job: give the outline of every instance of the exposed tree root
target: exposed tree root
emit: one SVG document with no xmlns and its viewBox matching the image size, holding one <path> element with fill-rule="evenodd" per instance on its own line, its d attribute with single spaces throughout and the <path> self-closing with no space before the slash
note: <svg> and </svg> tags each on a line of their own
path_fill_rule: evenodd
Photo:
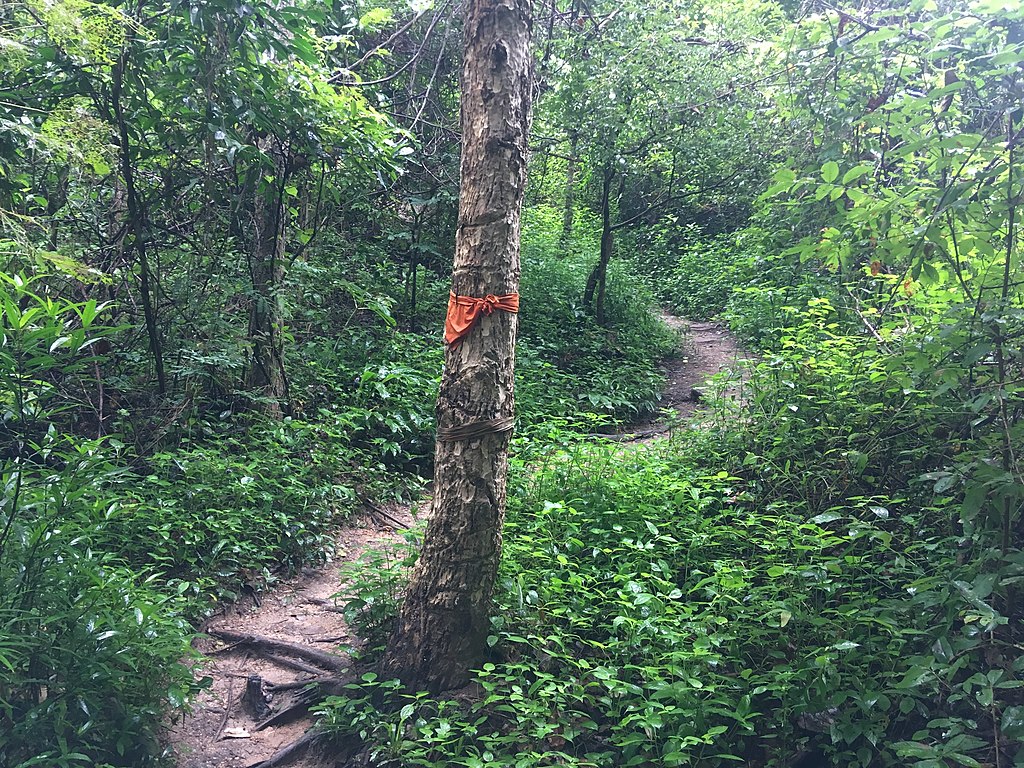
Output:
<svg viewBox="0 0 1024 768">
<path fill-rule="evenodd" d="M 339 673 L 344 672 L 349 665 L 344 658 L 302 645 L 266 637 L 219 629 L 208 629 L 207 633 L 224 641 L 233 643 L 232 648 L 246 646 L 265 655 L 270 656 L 282 654 L 295 657 L 313 664 L 323 670 Z"/>
<path fill-rule="evenodd" d="M 312 605 L 322 606 L 325 611 L 337 613 L 344 613 L 345 609 L 334 604 L 334 600 L 319 598 L 307 598 L 305 602 Z M 314 642 L 321 642 L 323 641 L 317 640 Z"/>
<path fill-rule="evenodd" d="M 322 731 L 310 730 L 298 739 L 282 748 L 268 759 L 248 766 L 246 768 L 281 768 L 307 755 L 314 750 L 318 752 L 310 758 L 315 762 L 327 766 L 342 766 L 369 765 L 364 752 L 366 745 L 362 740 L 357 738 L 341 743 Z"/>
<path fill-rule="evenodd" d="M 261 655 L 269 661 L 286 668 L 315 675 L 319 675 L 323 670 L 304 662 L 273 654 L 267 653 Z"/>
<path fill-rule="evenodd" d="M 228 678 L 228 690 L 225 702 L 224 713 L 213 741 L 219 741 L 223 734 L 230 716 L 233 698 L 233 680 Z"/>
<path fill-rule="evenodd" d="M 406 529 L 408 525 L 397 519 L 382 507 L 370 501 L 364 501 L 364 505 L 370 516 L 379 524 L 397 530 Z"/>
<path fill-rule="evenodd" d="M 323 743 L 326 739 L 326 734 L 311 730 L 306 732 L 303 736 L 287 745 L 266 760 L 251 765 L 246 768 L 279 768 L 301 758 L 315 745 Z"/>
<path fill-rule="evenodd" d="M 296 681 L 281 683 L 266 682 L 265 684 L 268 691 L 273 693 L 303 689 L 317 682 L 317 680 L 296 680 Z"/>
<path fill-rule="evenodd" d="M 254 726 L 254 730 L 258 731 L 292 722 L 306 716 L 310 708 L 328 696 L 340 694 L 349 683 L 356 679 L 348 660 L 310 647 L 277 639 L 220 629 L 209 629 L 208 634 L 231 644 L 230 649 L 247 648 L 271 662 L 319 676 L 314 679 L 266 686 L 273 692 L 292 691 L 280 709 Z M 266 760 L 255 764 L 249 768 L 278 768 L 302 757 L 315 745 L 327 739 L 325 734 L 310 729 L 301 737 Z M 326 671 L 330 676 L 318 677 Z"/>
<path fill-rule="evenodd" d="M 309 708 L 329 696 L 342 694 L 345 686 L 354 681 L 356 677 L 355 673 L 350 672 L 346 675 L 324 679 L 309 681 L 299 690 L 291 696 L 291 701 L 269 717 L 255 726 L 257 731 L 291 722 L 304 716 L 308 713 Z M 284 690 L 284 686 L 275 688 L 275 690 Z"/>
</svg>

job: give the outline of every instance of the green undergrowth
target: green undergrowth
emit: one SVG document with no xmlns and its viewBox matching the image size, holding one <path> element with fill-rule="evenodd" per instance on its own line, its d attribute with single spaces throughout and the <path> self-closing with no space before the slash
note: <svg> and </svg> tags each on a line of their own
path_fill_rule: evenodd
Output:
<svg viewBox="0 0 1024 768">
<path fill-rule="evenodd" d="M 536 205 L 524 211 L 522 250 L 523 271 L 521 291 L 520 336 L 517 353 L 517 408 L 524 423 L 534 424 L 556 417 L 595 413 L 627 420 L 657 409 L 664 381 L 657 364 L 675 350 L 679 340 L 653 313 L 658 300 L 631 264 L 615 259 L 609 267 L 605 326 L 597 325 L 592 310 L 582 302 L 586 279 L 599 254 L 600 232 L 598 222 L 587 216 L 579 217 L 569 242 L 560 240 L 561 212 L 552 206 Z"/>
<path fill-rule="evenodd" d="M 167 708 L 182 710 L 202 683 L 187 668 L 194 622 L 244 591 L 257 591 L 304 564 L 321 562 L 332 544 L 331 531 L 364 500 L 402 496 L 421 482 L 412 474 L 395 472 L 389 447 L 375 440 L 381 434 L 372 398 L 382 396 L 375 386 L 358 391 L 364 407 L 334 410 L 322 404 L 314 412 L 276 422 L 245 414 L 189 415 L 178 440 L 152 453 L 140 453 L 123 434 L 86 438 L 70 417 L 83 411 L 71 393 L 87 399 L 98 387 L 92 376 L 104 359 L 93 351 L 122 331 L 103 324 L 108 308 L 93 301 L 75 302 L 49 296 L 43 279 L 15 276 L 0 280 L 0 417 L 0 480 L 4 489 L 0 505 L 0 764 L 7 766 L 145 766 L 157 760 L 156 736 Z"/>
<path fill-rule="evenodd" d="M 180 706 L 197 685 L 182 659 L 190 657 L 191 628 L 183 618 L 186 600 L 159 587 L 155 572 L 138 572 L 105 540 L 110 522 L 120 514 L 118 490 L 131 476 L 111 440 L 79 437 L 61 429 L 67 408 L 61 392 L 84 390 L 90 370 L 90 346 L 113 333 L 101 321 L 104 307 L 94 301 L 74 302 L 54 300 L 41 293 L 39 281 L 0 274 L 0 432 L 5 438 L 0 444 L 0 560 L 0 764 L 7 766 L 146 766 L 153 753 L 161 715 L 168 702 Z"/>
<path fill-rule="evenodd" d="M 746 346 L 756 350 L 778 346 L 780 334 L 792 323 L 792 310 L 805 306 L 809 299 L 832 295 L 834 289 L 808 266 L 782 256 L 784 232 L 779 232 L 762 221 L 739 230 L 707 237 L 694 227 L 679 227 L 669 220 L 634 238 L 630 245 L 630 261 L 640 273 L 647 275 L 661 305 L 691 320 L 723 319 Z"/>
<path fill-rule="evenodd" d="M 720 401 L 700 429 L 677 431 L 671 438 L 636 448 L 579 438 L 554 426 L 517 444 L 488 661 L 476 672 L 473 696 L 456 700 L 403 692 L 397 684 L 370 675 L 321 707 L 322 726 L 339 736 L 365 739 L 378 765 L 465 766 L 789 765 L 810 752 L 829 765 L 942 767 L 1022 764 L 1024 666 L 1013 597 L 1021 566 L 1019 554 L 997 552 L 981 518 L 971 523 L 963 484 L 949 481 L 947 468 L 963 461 L 964 445 L 922 448 L 928 435 L 953 433 L 962 414 L 954 398 L 923 388 L 930 371 L 913 364 L 926 339 L 904 339 L 905 355 L 882 354 L 862 337 L 845 335 L 827 301 L 815 299 L 796 323 L 779 333 L 780 348 L 751 369 L 744 408 Z M 399 551 L 382 563 L 370 564 L 350 590 L 354 617 L 371 614 L 379 632 L 397 607 L 407 556 Z"/>
<path fill-rule="evenodd" d="M 371 693 L 390 684 L 374 680 L 358 687 L 356 698 L 327 704 L 325 726 L 343 731 L 357 726 L 394 765 L 723 765 L 771 760 L 783 766 L 809 743 L 824 742 L 844 755 L 838 765 L 867 765 L 884 758 L 897 765 L 893 731 L 904 740 L 944 713 L 935 696 L 956 674 L 937 679 L 932 646 L 951 657 L 976 643 L 948 630 L 960 617 L 949 561 L 935 562 L 933 540 L 916 541 L 914 525 L 880 516 L 878 502 L 852 502 L 808 518 L 803 507 L 782 503 L 759 507 L 745 480 L 728 472 L 694 467 L 692 454 L 672 445 L 635 452 L 584 445 L 556 453 L 520 484 L 509 514 L 492 639 L 496 653 L 476 676 L 480 697 L 472 707 L 390 692 L 400 722 L 369 715 Z M 708 435 L 690 433 L 677 439 L 711 448 Z M 977 684 L 988 688 L 1014 678 L 1009 671 Z M 802 722 L 819 723 L 822 734 L 801 729 Z M 979 742 L 967 736 L 966 753 Z"/>
<path fill-rule="evenodd" d="M 606 325 L 598 325 L 583 299 L 586 276 L 599 254 L 599 233 L 594 222 L 583 216 L 568 244 L 559 239 L 561 212 L 539 204 L 524 210 L 522 249 L 521 309 L 516 354 L 516 415 L 520 428 L 532 429 L 555 418 L 591 425 L 594 414 L 625 422 L 657 409 L 665 382 L 658 363 L 676 350 L 679 339 L 651 312 L 658 300 L 626 261 L 613 262 L 609 274 Z M 441 332 L 447 297 L 447 281 L 435 276 L 421 287 L 416 310 L 418 333 L 398 328 L 396 319 L 404 316 L 398 297 L 384 297 L 386 279 L 378 278 L 381 295 L 374 303 L 361 294 L 351 317 L 340 333 L 315 335 L 301 341 L 297 353 L 290 357 L 298 417 L 309 422 L 345 422 L 349 445 L 380 455 L 389 468 L 429 475 L 434 433 L 434 405 L 443 363 Z M 318 275 L 323 284 L 349 285 L 338 273 L 344 264 Z"/>
<path fill-rule="evenodd" d="M 346 439 L 345 427 L 323 419 L 314 423 L 294 420 L 253 425 L 244 436 L 223 439 L 217 444 L 156 454 L 147 461 L 147 471 L 122 491 L 121 501 L 106 528 L 105 547 L 115 551 L 138 570 L 155 572 L 164 588 L 191 599 L 191 615 L 208 612 L 216 601 L 237 599 L 241 591 L 259 591 L 282 575 L 293 572 L 303 565 L 320 563 L 333 546 L 333 530 L 367 498 L 386 498 L 402 491 L 402 478 L 386 479 L 386 466 L 380 456 L 353 450 Z"/>
<path fill-rule="evenodd" d="M 439 305 L 437 334 L 400 330 L 393 315 L 398 299 L 385 292 L 386 273 L 373 290 L 356 288 L 337 265 L 316 263 L 316 309 L 296 310 L 294 345 L 288 355 L 293 415 L 277 421 L 253 413 L 253 399 L 234 384 L 245 364 L 245 348 L 228 339 L 217 349 L 186 350 L 169 365 L 170 374 L 189 385 L 161 402 L 122 395 L 133 362 L 112 359 L 124 329 L 109 327 L 110 306 L 60 298 L 69 289 L 63 277 L 5 277 L 0 287 L 3 341 L 0 345 L 0 477 L 4 485 L 0 523 L 0 764 L 7 766 L 146 766 L 159 760 L 155 735 L 166 709 L 182 710 L 201 685 L 187 668 L 194 623 L 225 602 L 265 588 L 304 565 L 322 563 L 333 542 L 332 531 L 365 501 L 409 498 L 431 472 L 435 402 L 442 361 Z M 523 344 L 519 347 L 517 397 L 523 431 L 534 432 L 552 418 L 587 426 L 636 415 L 655 406 L 661 382 L 656 359 L 674 344 L 673 336 L 648 316 L 649 295 L 629 293 L 626 274 L 613 275 L 611 324 L 601 329 L 579 305 L 582 286 L 543 233 L 536 233 L 536 267 L 524 280 Z M 121 407 L 98 426 L 90 404 L 115 395 Z M 576 267 L 594 256 L 583 244 L 576 250 Z M 98 370 L 118 371 L 98 381 Z"/>
</svg>

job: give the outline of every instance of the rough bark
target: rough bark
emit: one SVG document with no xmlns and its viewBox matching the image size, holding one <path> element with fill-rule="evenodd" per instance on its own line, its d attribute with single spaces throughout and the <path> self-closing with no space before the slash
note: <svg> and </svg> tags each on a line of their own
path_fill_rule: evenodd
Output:
<svg viewBox="0 0 1024 768">
<path fill-rule="evenodd" d="M 282 290 L 286 272 L 285 250 L 285 229 L 286 207 L 282 192 L 285 169 L 285 162 L 279 151 L 264 142 L 265 148 L 275 161 L 275 182 L 271 188 L 254 190 L 252 217 L 253 225 L 253 241 L 249 262 L 252 290 L 249 315 L 249 336 L 252 352 L 251 364 L 246 379 L 246 387 L 263 397 L 261 409 L 266 415 L 278 418 L 289 413 L 289 389 L 284 363 L 284 314 Z"/>
<path fill-rule="evenodd" d="M 492 592 L 499 560 L 506 491 L 508 432 L 454 442 L 438 442 L 436 449 L 433 508 L 416 568 L 393 636 L 381 665 L 384 675 L 401 678 L 408 687 L 444 690 L 465 684 L 470 669 L 481 662 L 486 648 Z M 530 116 L 531 63 L 529 47 L 530 17 L 528 0 L 468 0 L 466 11 L 461 123 L 463 139 L 459 215 L 451 290 L 460 295 L 476 297 L 517 293 L 520 273 L 519 254 L 520 215 L 526 180 L 527 138 Z M 447 348 L 437 411 L 439 431 L 483 420 L 509 418 L 513 413 L 513 377 L 516 316 L 504 311 L 483 317 L 463 341 Z"/>
<path fill-rule="evenodd" d="M 607 270 L 614 248 L 614 229 L 611 219 L 611 208 L 610 204 L 611 184 L 614 177 L 614 171 L 607 165 L 604 170 L 602 192 L 602 232 L 599 261 L 589 275 L 584 296 L 584 303 L 588 305 L 594 302 L 595 308 L 595 319 L 599 325 L 603 325 L 606 319 L 605 306 Z"/>
</svg>

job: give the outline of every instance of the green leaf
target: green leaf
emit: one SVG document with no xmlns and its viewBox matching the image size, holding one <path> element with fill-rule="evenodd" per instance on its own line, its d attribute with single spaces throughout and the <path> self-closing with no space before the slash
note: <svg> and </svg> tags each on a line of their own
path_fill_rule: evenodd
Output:
<svg viewBox="0 0 1024 768">
<path fill-rule="evenodd" d="M 823 180 L 828 183 L 835 182 L 839 175 L 839 165 L 834 161 L 828 161 L 821 167 L 821 175 Z"/>
<path fill-rule="evenodd" d="M 1004 737 L 1014 741 L 1020 741 L 1024 740 L 1024 706 L 1009 706 L 1003 712 L 1000 726 Z"/>
<path fill-rule="evenodd" d="M 390 8 L 382 7 L 378 7 L 368 11 L 361 16 L 358 21 L 358 25 L 360 29 L 370 32 L 374 32 L 389 23 L 393 17 L 393 12 Z"/>
<path fill-rule="evenodd" d="M 842 181 L 842 185 L 847 185 L 856 180 L 872 172 L 873 171 L 873 167 L 869 165 L 857 165 L 847 171 L 844 175 Z"/>
</svg>

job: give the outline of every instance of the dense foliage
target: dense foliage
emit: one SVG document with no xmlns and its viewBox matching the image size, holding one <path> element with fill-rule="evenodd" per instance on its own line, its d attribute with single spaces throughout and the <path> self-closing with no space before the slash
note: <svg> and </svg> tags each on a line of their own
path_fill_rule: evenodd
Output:
<svg viewBox="0 0 1024 768">
<path fill-rule="evenodd" d="M 713 424 L 675 436 L 656 451 L 558 441 L 523 446 L 520 487 L 508 523 L 505 580 L 494 624 L 494 658 L 477 675 L 482 696 L 472 704 L 409 695 L 378 679 L 352 688 L 394 701 L 393 715 L 381 719 L 355 697 L 324 708 L 328 727 L 369 739 L 379 760 L 411 765 L 691 765 L 695 764 L 1010 765 L 1022 761 L 1021 638 L 1021 398 L 1020 167 L 1021 14 L 1001 7 L 916 6 L 836 10 L 793 24 L 778 62 L 789 81 L 771 80 L 777 119 L 792 139 L 752 218 L 725 230 L 674 212 L 636 237 L 632 261 L 651 278 L 661 300 L 695 317 L 723 316 L 763 357 L 748 373 L 739 414 L 722 405 Z"/>
<path fill-rule="evenodd" d="M 1024 762 L 1022 627 L 1024 299 L 1021 269 L 1024 10 L 988 0 L 828 4 L 559 0 L 536 6 L 537 87 L 531 182 L 524 219 L 522 301 L 516 389 L 519 434 L 489 662 L 478 672 L 473 696 L 447 699 L 412 693 L 372 675 L 321 707 L 322 726 L 340 738 L 361 739 L 376 765 L 787 765 L 809 756 L 828 765 L 1009 766 Z M 0 5 L 0 764 L 142 766 L 160 760 L 159 725 L 203 684 L 188 668 L 195 623 L 217 606 L 329 553 L 332 528 L 366 501 L 414 496 L 431 468 L 440 340 L 458 197 L 459 3 L 15 1 Z M 658 304 L 694 319 L 720 318 L 759 356 L 744 374 L 742 403 L 715 399 L 700 424 L 638 447 L 593 437 L 658 408 L 663 382 L 658 362 L 679 346 L 653 310 Z M 386 638 L 414 547 L 350 566 L 345 602 L 375 646 Z"/>
</svg>

